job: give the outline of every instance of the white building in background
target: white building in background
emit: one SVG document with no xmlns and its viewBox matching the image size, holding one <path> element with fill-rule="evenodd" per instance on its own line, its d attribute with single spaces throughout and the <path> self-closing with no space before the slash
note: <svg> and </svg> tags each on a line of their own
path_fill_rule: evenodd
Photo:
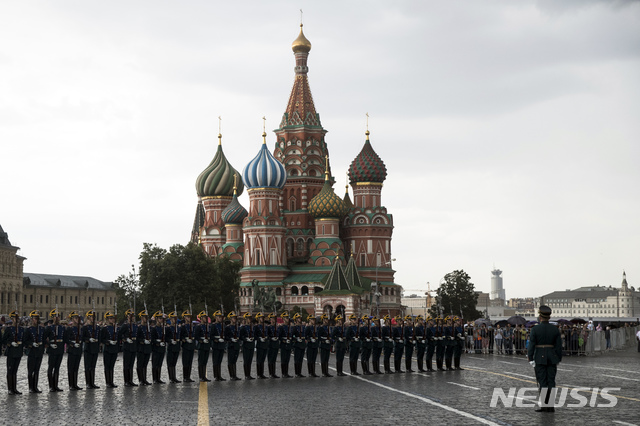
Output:
<svg viewBox="0 0 640 426">
<path fill-rule="evenodd" d="M 582 287 L 574 290 L 558 291 L 553 292 L 536 299 L 535 312 L 540 305 L 548 305 L 552 310 L 552 318 L 562 318 L 569 319 L 574 317 L 585 318 L 636 318 L 640 316 L 640 292 L 633 287 L 629 287 L 626 278 L 626 273 L 623 272 L 623 280 L 620 288 L 601 286 Z"/>
<path fill-rule="evenodd" d="M 491 287 L 490 300 L 494 300 L 499 299 L 503 301 L 503 305 L 506 298 L 505 291 L 503 287 L 503 280 L 501 276 L 502 271 L 494 268 L 491 272 L 492 273 L 491 282 Z"/>
<path fill-rule="evenodd" d="M 404 309 L 406 315 L 421 315 L 426 318 L 428 315 L 428 311 L 431 306 L 431 302 L 430 297 L 423 297 L 415 295 L 410 296 L 401 298 L 401 303 Z M 386 312 L 381 312 L 381 315 L 386 314 Z"/>
</svg>

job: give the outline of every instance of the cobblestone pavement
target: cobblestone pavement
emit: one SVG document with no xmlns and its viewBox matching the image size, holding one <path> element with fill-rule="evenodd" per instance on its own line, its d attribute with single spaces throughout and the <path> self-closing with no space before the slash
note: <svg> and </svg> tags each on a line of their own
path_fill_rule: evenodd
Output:
<svg viewBox="0 0 640 426">
<path fill-rule="evenodd" d="M 510 387 L 535 387 L 533 371 L 523 356 L 489 355 L 464 355 L 462 362 L 465 371 L 344 377 L 264 380 L 159 385 L 131 388 L 123 387 L 121 358 L 116 365 L 116 389 L 105 389 L 101 357 L 98 364 L 97 382 L 101 389 L 69 392 L 66 377 L 66 359 L 63 363 L 60 384 L 65 392 L 49 393 L 46 377 L 46 355 L 42 366 L 39 386 L 43 394 L 28 394 L 25 357 L 21 363 L 18 387 L 25 394 L 18 396 L 0 395 L 0 423 L 15 425 L 47 424 L 54 425 L 84 425 L 98 422 L 104 425 L 222 424 L 255 425 L 269 423 L 341 424 L 345 425 L 382 424 L 422 425 L 433 422 L 458 425 L 485 424 L 541 425 L 606 424 L 640 424 L 640 354 L 633 348 L 594 357 L 565 357 L 558 370 L 558 385 L 568 387 L 612 387 L 621 389 L 609 392 L 618 398 L 617 407 L 557 408 L 555 413 L 536 413 L 530 407 L 490 407 L 494 387 L 500 387 L 507 395 Z M 0 368 L 0 381 L 6 390 L 5 364 L 3 359 Z M 80 386 L 84 387 L 84 375 L 81 365 Z M 181 378 L 181 364 L 178 362 L 178 377 Z M 607 403 L 601 396 L 595 403 Z M 163 379 L 168 381 L 165 365 Z M 224 377 L 229 378 L 224 364 Z M 209 378 L 213 374 L 209 362 Z M 197 367 L 191 377 L 196 379 Z M 581 392 L 589 399 L 591 393 Z M 241 360 L 237 371 L 242 372 Z M 576 403 L 570 397 L 567 403 Z"/>
</svg>

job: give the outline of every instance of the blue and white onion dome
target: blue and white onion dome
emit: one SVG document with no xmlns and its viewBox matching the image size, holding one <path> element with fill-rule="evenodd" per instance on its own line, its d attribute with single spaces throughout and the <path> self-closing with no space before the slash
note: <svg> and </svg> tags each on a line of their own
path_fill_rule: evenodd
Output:
<svg viewBox="0 0 640 426">
<path fill-rule="evenodd" d="M 256 188 L 283 188 L 286 182 L 286 173 L 285 168 L 281 162 L 275 158 L 267 148 L 266 139 L 266 133 L 263 133 L 263 144 L 258 154 L 245 167 L 242 174 L 242 178 L 247 189 Z"/>
</svg>

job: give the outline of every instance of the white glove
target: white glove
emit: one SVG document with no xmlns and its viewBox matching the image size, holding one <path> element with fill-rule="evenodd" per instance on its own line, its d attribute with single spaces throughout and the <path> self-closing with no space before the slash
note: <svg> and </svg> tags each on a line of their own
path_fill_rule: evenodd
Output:
<svg viewBox="0 0 640 426">
<path fill-rule="evenodd" d="M 145 339 L 144 342 L 144 344 L 150 344 L 151 342 L 150 341 Z"/>
<path fill-rule="evenodd" d="M 160 339 L 156 339 L 156 342 L 159 343 L 163 340 Z"/>
<path fill-rule="evenodd" d="M 174 345 L 178 342 L 177 341 L 172 339 L 171 342 L 172 345 Z"/>
<path fill-rule="evenodd" d="M 94 338 L 90 338 L 89 341 L 92 343 L 94 343 L 98 341 L 98 340 Z"/>
<path fill-rule="evenodd" d="M 273 337 L 271 338 L 273 341 L 277 341 L 279 339 L 277 337 Z"/>
<path fill-rule="evenodd" d="M 163 347 L 165 346 L 165 342 L 160 342 L 160 346 Z"/>
<path fill-rule="evenodd" d="M 133 340 L 129 338 L 126 339 L 127 343 L 131 343 L 129 344 L 133 343 Z"/>
<path fill-rule="evenodd" d="M 78 343 L 74 343 L 74 347 L 77 348 L 81 347 L 80 346 L 80 344 Z"/>
<path fill-rule="evenodd" d="M 18 346 L 17 342 L 13 341 L 15 342 L 11 342 L 11 346 L 16 347 Z"/>
<path fill-rule="evenodd" d="M 535 361 L 533 360 L 528 363 L 533 367 L 535 367 Z"/>
<path fill-rule="evenodd" d="M 235 338 L 231 338 L 231 341 L 235 343 L 236 342 L 239 340 Z"/>
<path fill-rule="evenodd" d="M 186 342 L 190 344 L 191 342 L 192 344 L 193 340 L 189 338 L 188 339 L 187 337 Z"/>
<path fill-rule="evenodd" d="M 57 349 L 57 345 L 55 344 L 50 344 L 50 347 L 53 349 Z"/>
<path fill-rule="evenodd" d="M 116 345 L 117 342 L 114 340 L 110 340 L 109 343 L 111 345 Z"/>
<path fill-rule="evenodd" d="M 40 346 L 40 344 L 38 343 L 33 343 L 33 345 L 32 346 L 36 348 Z"/>
<path fill-rule="evenodd" d="M 202 342 L 206 344 L 210 343 L 209 342 L 209 340 L 207 339 L 203 339 Z"/>
</svg>

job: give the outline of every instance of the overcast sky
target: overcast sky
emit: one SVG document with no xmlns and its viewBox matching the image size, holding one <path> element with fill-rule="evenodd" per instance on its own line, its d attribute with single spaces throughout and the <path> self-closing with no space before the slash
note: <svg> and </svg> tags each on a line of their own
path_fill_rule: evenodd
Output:
<svg viewBox="0 0 640 426">
<path fill-rule="evenodd" d="M 489 292 L 492 267 L 502 269 L 507 297 L 539 296 L 555 290 L 590 285 L 620 285 L 624 268 L 631 286 L 640 287 L 640 3 L 623 1 L 313 1 L 285 2 L 141 1 L 77 2 L 1 2 L 0 11 L 0 222 L 13 244 L 21 247 L 26 272 L 92 276 L 110 282 L 136 264 L 144 241 L 165 247 L 189 241 L 196 205 L 195 179 L 212 159 L 217 144 L 218 116 L 222 116 L 223 149 L 231 164 L 240 171 L 260 149 L 263 115 L 269 129 L 278 128 L 294 79 L 291 43 L 297 36 L 302 7 L 305 34 L 310 41 L 309 78 L 315 104 L 325 130 L 338 194 L 344 194 L 345 171 L 364 143 L 365 113 L 370 113 L 371 144 L 389 168 L 381 199 L 395 219 L 392 247 L 397 282 L 410 294 L 436 287 L 445 273 L 464 268 L 478 289 Z"/>
</svg>

